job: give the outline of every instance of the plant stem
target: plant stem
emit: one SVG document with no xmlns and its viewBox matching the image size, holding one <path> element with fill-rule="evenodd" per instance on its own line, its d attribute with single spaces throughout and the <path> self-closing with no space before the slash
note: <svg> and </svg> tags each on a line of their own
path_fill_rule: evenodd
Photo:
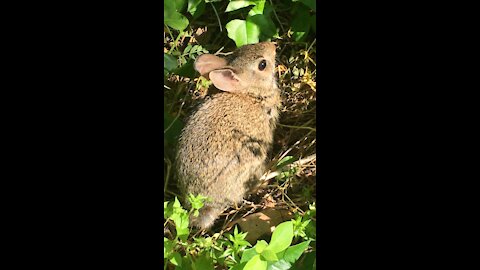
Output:
<svg viewBox="0 0 480 270">
<path fill-rule="evenodd" d="M 313 131 L 316 131 L 316 129 L 310 127 L 300 126 L 294 126 L 282 124 L 278 124 L 279 126 L 291 128 L 300 129 L 305 129 Z"/>
<path fill-rule="evenodd" d="M 220 19 L 215 7 L 214 6 L 212 2 L 210 2 L 211 5 L 213 9 L 215 14 L 218 21 L 219 26 L 220 28 L 220 32 L 223 32 Z"/>
</svg>

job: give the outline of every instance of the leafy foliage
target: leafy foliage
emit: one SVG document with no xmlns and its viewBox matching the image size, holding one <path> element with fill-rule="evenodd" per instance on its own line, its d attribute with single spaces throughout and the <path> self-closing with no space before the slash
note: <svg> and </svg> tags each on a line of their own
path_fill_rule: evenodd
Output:
<svg viewBox="0 0 480 270">
<path fill-rule="evenodd" d="M 268 5 L 265 0 L 258 0 L 254 1 L 231 1 L 227 7 L 226 12 L 230 12 L 249 6 L 253 5 L 253 8 L 249 11 L 245 20 L 235 19 L 226 24 L 226 28 L 228 32 L 228 36 L 236 42 L 237 48 L 246 44 L 258 43 L 261 39 L 266 40 L 278 34 L 275 25 L 270 17 L 271 8 L 266 8 Z"/>
<path fill-rule="evenodd" d="M 185 8 L 186 1 L 184 0 L 172 0 L 170 1 L 164 1 L 164 23 L 170 27 L 171 27 L 177 30 L 182 31 L 189 25 L 189 22 L 187 18 L 182 14 L 181 13 Z"/>
<path fill-rule="evenodd" d="M 174 224 L 176 233 L 172 240 L 164 236 L 164 257 L 165 269 L 169 263 L 175 266 L 175 269 L 214 269 L 214 264 L 219 264 L 234 270 L 266 270 L 291 269 L 292 265 L 297 262 L 304 252 L 308 249 L 312 239 L 307 240 L 294 245 L 291 244 L 295 236 L 294 226 L 294 221 L 283 222 L 276 227 L 269 243 L 264 240 L 257 241 L 256 245 L 252 247 L 250 243 L 245 240 L 247 232 L 239 233 L 236 226 L 232 234 L 228 233 L 221 235 L 217 233 L 212 237 L 194 237 L 193 240 L 188 241 L 187 237 L 190 233 L 189 228 L 189 216 L 192 215 L 202 207 L 207 198 L 202 196 L 195 196 L 189 195 L 188 199 L 192 206 L 190 211 L 183 209 L 177 198 L 172 202 L 164 202 L 164 216 L 166 223 L 170 222 Z"/>
</svg>

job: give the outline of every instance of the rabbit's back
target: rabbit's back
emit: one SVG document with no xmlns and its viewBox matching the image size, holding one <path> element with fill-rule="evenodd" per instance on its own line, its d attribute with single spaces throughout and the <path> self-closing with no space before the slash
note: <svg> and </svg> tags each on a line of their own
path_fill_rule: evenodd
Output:
<svg viewBox="0 0 480 270">
<path fill-rule="evenodd" d="M 200 194 L 211 197 L 214 204 L 224 206 L 241 200 L 247 188 L 254 185 L 264 171 L 267 154 L 273 139 L 273 131 L 276 119 L 272 119 L 272 111 L 265 110 L 261 103 L 249 97 L 227 93 L 219 93 L 206 102 L 192 115 L 184 129 L 180 142 L 180 148 L 178 154 L 178 168 L 180 184 L 187 193 Z"/>
</svg>

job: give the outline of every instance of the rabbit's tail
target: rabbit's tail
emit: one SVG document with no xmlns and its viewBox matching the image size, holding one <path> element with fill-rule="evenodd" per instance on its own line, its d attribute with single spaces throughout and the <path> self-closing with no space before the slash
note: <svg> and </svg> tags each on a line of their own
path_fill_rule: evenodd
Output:
<svg viewBox="0 0 480 270">
<path fill-rule="evenodd" d="M 206 206 L 199 210 L 199 214 L 198 217 L 192 217 L 191 222 L 193 226 L 203 229 L 207 229 L 211 227 L 214 223 L 214 222 L 223 211 L 223 207 Z"/>
</svg>

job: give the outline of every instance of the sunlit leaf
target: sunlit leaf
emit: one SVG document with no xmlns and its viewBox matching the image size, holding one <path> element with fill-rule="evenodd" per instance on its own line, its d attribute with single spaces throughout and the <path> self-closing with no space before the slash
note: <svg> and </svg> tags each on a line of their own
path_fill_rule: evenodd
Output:
<svg viewBox="0 0 480 270">
<path fill-rule="evenodd" d="M 295 160 L 293 156 L 286 156 L 280 160 L 277 164 L 277 168 L 280 168 L 285 166 L 294 162 Z"/>
<path fill-rule="evenodd" d="M 187 10 L 195 19 L 202 15 L 205 9 L 205 1 L 201 0 L 188 0 L 188 6 Z"/>
<path fill-rule="evenodd" d="M 177 30 L 182 31 L 188 26 L 189 22 L 187 18 L 183 15 L 177 11 L 175 1 L 164 1 L 164 23 L 170 27 L 171 27 Z"/>
<path fill-rule="evenodd" d="M 284 260 L 278 260 L 280 261 L 273 262 L 269 262 L 267 270 L 286 270 L 291 269 L 291 264 L 288 262 Z"/>
<path fill-rule="evenodd" d="M 258 1 L 250 1 L 240 0 L 236 0 L 234 1 L 230 1 L 225 11 L 226 12 L 230 12 L 236 10 L 252 5 L 256 5 L 256 2 Z"/>
<path fill-rule="evenodd" d="M 278 259 L 275 253 L 267 249 L 266 249 L 260 254 L 263 259 L 267 261 L 278 261 Z"/>
<path fill-rule="evenodd" d="M 228 37 L 235 41 L 237 47 L 244 46 L 242 45 L 248 44 L 247 35 L 247 29 L 246 21 L 244 20 L 235 19 L 227 23 L 225 27 L 226 28 L 228 33 Z"/>
<path fill-rule="evenodd" d="M 260 255 L 256 255 L 250 260 L 249 260 L 243 269 L 246 270 L 266 270 L 267 268 L 267 263 L 268 262 L 261 260 Z"/>
<path fill-rule="evenodd" d="M 178 252 L 174 252 L 173 255 L 173 256 L 170 260 L 171 263 L 177 266 L 181 266 L 182 261 L 182 257 L 181 256 Z"/>
<path fill-rule="evenodd" d="M 293 223 L 290 221 L 279 224 L 278 226 L 277 226 L 272 235 L 271 240 L 269 244 L 266 248 L 267 249 L 274 252 L 275 253 L 282 251 L 288 247 L 289 247 L 293 239 Z"/>
<path fill-rule="evenodd" d="M 256 255 L 258 254 L 255 249 L 256 248 L 251 248 L 243 251 L 242 257 L 240 262 L 246 262 L 248 261 Z"/>
<path fill-rule="evenodd" d="M 248 15 L 251 16 L 262 14 L 264 13 L 265 4 L 266 0 L 258 0 L 260 1 L 256 1 L 255 0 L 256 4 L 249 12 Z"/>
<path fill-rule="evenodd" d="M 310 242 L 310 240 L 309 240 L 287 248 L 284 254 L 283 255 L 283 259 L 291 263 L 293 263 L 298 260 L 298 259 L 303 253 L 307 248 Z"/>
<path fill-rule="evenodd" d="M 259 240 L 255 246 L 255 251 L 258 253 L 262 253 L 264 249 L 268 246 L 268 243 L 266 241 L 262 240 L 260 240 L 260 242 Z"/>
</svg>

